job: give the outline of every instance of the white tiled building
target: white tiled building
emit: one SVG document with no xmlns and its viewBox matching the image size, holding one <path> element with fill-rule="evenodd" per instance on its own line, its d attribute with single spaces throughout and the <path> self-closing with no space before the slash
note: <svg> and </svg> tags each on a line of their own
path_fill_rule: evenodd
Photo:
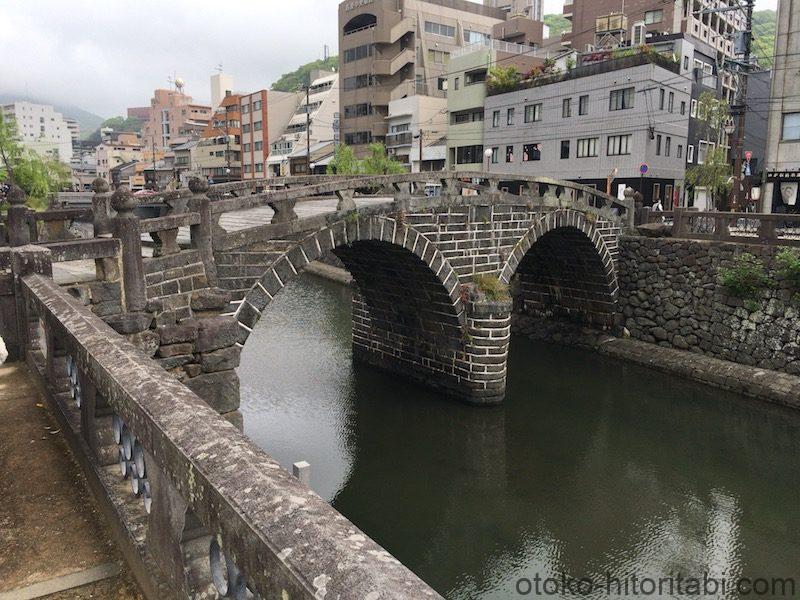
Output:
<svg viewBox="0 0 800 600">
<path fill-rule="evenodd" d="M 52 105 L 37 104 L 25 101 L 20 101 L 9 104 L 3 105 L 2 109 L 5 119 L 11 119 L 15 120 L 20 141 L 24 147 L 31 149 L 40 154 L 49 154 L 54 156 L 64 163 L 69 163 L 72 158 L 72 135 L 69 125 L 60 112 L 56 112 Z"/>
</svg>

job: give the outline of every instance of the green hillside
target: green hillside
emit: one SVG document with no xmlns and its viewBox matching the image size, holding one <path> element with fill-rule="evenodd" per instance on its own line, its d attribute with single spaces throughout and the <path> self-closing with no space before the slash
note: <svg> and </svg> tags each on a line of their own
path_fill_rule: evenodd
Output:
<svg viewBox="0 0 800 600">
<path fill-rule="evenodd" d="M 753 17 L 753 51 L 759 59 L 759 64 L 763 67 L 772 67 L 773 61 L 776 26 L 776 11 L 772 10 L 763 10 L 759 11 L 755 11 Z"/>
<path fill-rule="evenodd" d="M 338 56 L 332 56 L 327 59 L 314 61 L 301 66 L 297 69 L 291 72 L 284 74 L 273 84 L 271 89 L 278 91 L 289 92 L 296 91 L 301 87 L 309 84 L 309 77 L 311 72 L 318 69 L 329 71 L 338 70 Z"/>
<path fill-rule="evenodd" d="M 544 16 L 543 21 L 550 29 L 550 38 L 560 37 L 563 32 L 571 30 L 571 22 L 560 14 L 549 14 Z"/>
</svg>

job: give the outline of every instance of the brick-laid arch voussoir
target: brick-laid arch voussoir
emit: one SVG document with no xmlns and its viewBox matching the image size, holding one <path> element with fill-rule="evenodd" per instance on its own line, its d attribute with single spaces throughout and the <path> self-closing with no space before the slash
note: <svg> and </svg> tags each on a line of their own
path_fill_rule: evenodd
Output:
<svg viewBox="0 0 800 600">
<path fill-rule="evenodd" d="M 573 228 L 583 233 L 593 244 L 603 265 L 605 279 L 608 285 L 609 293 L 612 298 L 616 299 L 619 291 L 615 264 L 611 253 L 603 237 L 586 217 L 584 213 L 569 209 L 559 209 L 547 214 L 535 222 L 517 244 L 502 269 L 500 276 L 500 281 L 506 284 L 510 283 L 524 257 L 537 241 L 549 232 L 562 228 Z"/>
<path fill-rule="evenodd" d="M 452 305 L 454 313 L 460 320 L 464 320 L 465 308 L 461 296 L 458 275 L 445 257 L 436 247 L 434 242 L 413 227 L 386 216 L 371 216 L 356 218 L 348 218 L 334 223 L 304 238 L 265 267 L 265 273 L 250 289 L 234 314 L 241 328 L 240 345 L 244 343 L 272 299 L 289 283 L 306 269 L 309 264 L 321 258 L 326 252 L 361 241 L 382 242 L 403 248 L 415 255 L 426 265 L 441 284 Z"/>
</svg>

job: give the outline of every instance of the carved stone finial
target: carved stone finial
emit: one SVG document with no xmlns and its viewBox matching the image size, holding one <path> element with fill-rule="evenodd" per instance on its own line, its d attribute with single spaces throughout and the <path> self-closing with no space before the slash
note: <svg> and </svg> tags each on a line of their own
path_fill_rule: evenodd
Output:
<svg viewBox="0 0 800 600">
<path fill-rule="evenodd" d="M 13 184 L 11 184 L 8 189 L 6 196 L 9 204 L 17 206 L 25 204 L 25 194 L 21 188 Z"/>
<path fill-rule="evenodd" d="M 107 193 L 109 190 L 109 186 L 106 180 L 102 178 L 98 177 L 98 178 L 94 179 L 91 185 L 93 192 L 98 194 L 103 193 Z"/>
<path fill-rule="evenodd" d="M 629 199 L 633 198 L 635 192 L 634 192 L 633 188 L 629 187 L 626 187 L 623 193 L 624 193 L 624 198 Z"/>
<path fill-rule="evenodd" d="M 118 188 L 113 194 L 111 198 L 111 204 L 115 211 L 122 215 L 125 213 L 132 213 L 138 204 L 135 197 L 128 187 L 123 185 Z"/>
<path fill-rule="evenodd" d="M 209 185 L 207 181 L 203 178 L 192 178 L 189 182 L 189 188 L 193 194 L 199 194 L 206 193 L 209 189 Z"/>
</svg>

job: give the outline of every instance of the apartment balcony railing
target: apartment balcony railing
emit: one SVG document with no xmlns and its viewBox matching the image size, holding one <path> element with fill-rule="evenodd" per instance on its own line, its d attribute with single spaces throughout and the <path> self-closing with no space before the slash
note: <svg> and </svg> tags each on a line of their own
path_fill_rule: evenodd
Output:
<svg viewBox="0 0 800 600">
<path fill-rule="evenodd" d="M 407 146 L 411 146 L 413 142 L 413 133 L 410 131 L 401 132 L 389 133 L 386 137 L 386 148 L 395 148 Z"/>
</svg>

